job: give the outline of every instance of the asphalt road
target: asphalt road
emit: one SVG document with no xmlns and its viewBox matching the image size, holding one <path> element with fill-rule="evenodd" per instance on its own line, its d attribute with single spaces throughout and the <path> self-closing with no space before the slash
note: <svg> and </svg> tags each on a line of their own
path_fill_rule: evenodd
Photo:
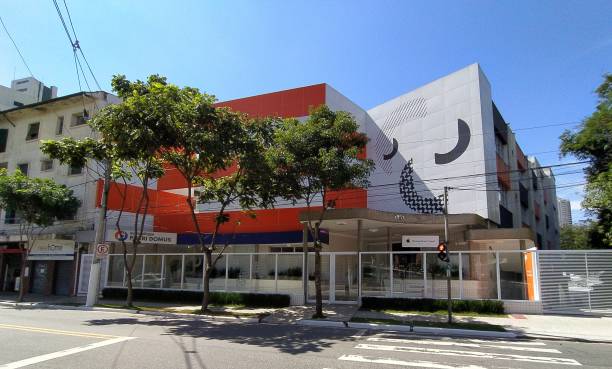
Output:
<svg viewBox="0 0 612 369">
<path fill-rule="evenodd" d="M 122 313 L 57 310 L 19 310 L 0 307 L 0 368 L 148 368 L 227 368 L 238 369 L 335 368 L 425 368 L 444 369 L 521 368 L 612 368 L 612 345 L 604 344 L 538 340 L 488 340 L 460 339 L 347 329 L 335 329 L 286 325 L 252 324 L 204 321 L 185 318 L 162 318 Z"/>
</svg>

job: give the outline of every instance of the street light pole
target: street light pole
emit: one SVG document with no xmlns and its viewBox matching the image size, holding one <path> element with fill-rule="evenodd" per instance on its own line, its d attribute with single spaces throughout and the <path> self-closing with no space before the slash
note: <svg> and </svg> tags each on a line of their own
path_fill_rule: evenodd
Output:
<svg viewBox="0 0 612 369">
<path fill-rule="evenodd" d="M 448 246 L 449 236 L 448 213 L 448 193 L 449 187 L 445 185 L 444 190 L 444 242 L 446 246 L 446 252 L 447 256 L 446 261 L 447 293 L 448 322 L 450 325 L 452 322 L 452 310 L 451 287 L 451 272 L 450 255 Z"/>
<path fill-rule="evenodd" d="M 108 194 L 110 189 L 111 169 L 111 164 L 110 160 L 105 160 L 104 185 L 101 199 L 101 203 L 98 215 L 94 246 L 94 253 L 89 277 L 86 304 L 87 307 L 92 307 L 97 304 L 100 285 L 100 279 L 101 259 L 97 257 L 95 250 L 98 244 L 104 243 L 105 239 Z"/>
</svg>

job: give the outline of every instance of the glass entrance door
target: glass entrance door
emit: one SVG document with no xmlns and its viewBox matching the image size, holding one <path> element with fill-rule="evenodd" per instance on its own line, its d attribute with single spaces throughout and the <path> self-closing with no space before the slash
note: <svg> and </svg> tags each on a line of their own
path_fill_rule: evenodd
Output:
<svg viewBox="0 0 612 369">
<path fill-rule="evenodd" d="M 358 275 L 359 271 L 358 266 L 358 255 L 354 254 L 339 254 L 335 255 L 335 272 L 334 274 L 335 278 L 334 285 L 335 289 L 334 293 L 335 301 L 339 302 L 343 301 L 348 302 L 356 302 L 357 300 L 359 291 L 358 286 L 359 280 Z"/>
</svg>

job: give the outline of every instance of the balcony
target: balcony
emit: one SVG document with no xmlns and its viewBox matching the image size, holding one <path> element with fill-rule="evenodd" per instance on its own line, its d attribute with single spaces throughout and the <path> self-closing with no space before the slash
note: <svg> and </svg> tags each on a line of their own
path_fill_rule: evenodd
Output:
<svg viewBox="0 0 612 369">
<path fill-rule="evenodd" d="M 503 189 L 505 190 L 509 190 L 511 186 L 509 168 L 503 160 L 498 154 L 496 157 L 498 182 Z"/>
<path fill-rule="evenodd" d="M 534 212 L 536 220 L 537 221 L 539 221 L 541 217 L 540 204 L 536 201 L 534 201 Z"/>
<path fill-rule="evenodd" d="M 508 141 L 508 126 L 494 103 L 492 106 L 493 110 L 493 117 L 494 129 L 495 133 L 505 145 Z"/>
</svg>

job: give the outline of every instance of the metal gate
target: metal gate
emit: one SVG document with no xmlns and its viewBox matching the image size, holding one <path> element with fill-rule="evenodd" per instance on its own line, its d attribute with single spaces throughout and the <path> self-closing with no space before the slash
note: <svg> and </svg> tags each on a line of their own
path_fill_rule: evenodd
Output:
<svg viewBox="0 0 612 369">
<path fill-rule="evenodd" d="M 543 312 L 555 314 L 599 314 L 612 315 L 612 252 L 591 250 L 587 251 L 566 251 L 538 251 L 538 259 L 540 282 L 540 290 Z"/>
</svg>

